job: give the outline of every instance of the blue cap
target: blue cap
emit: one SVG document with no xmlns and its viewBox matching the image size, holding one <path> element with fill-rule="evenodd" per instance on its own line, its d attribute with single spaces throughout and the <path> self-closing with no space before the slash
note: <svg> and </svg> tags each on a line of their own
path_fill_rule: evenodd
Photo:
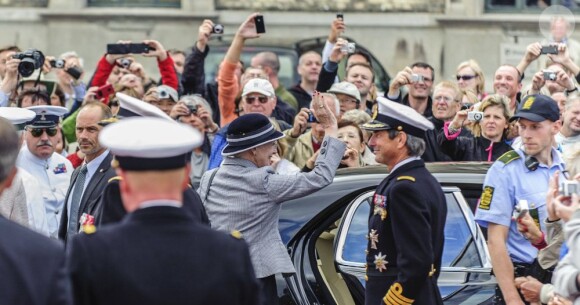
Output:
<svg viewBox="0 0 580 305">
<path fill-rule="evenodd" d="M 256 147 L 283 138 L 284 134 L 276 130 L 268 117 L 258 113 L 249 113 L 237 118 L 228 126 L 227 137 L 227 143 L 222 152 L 222 156 L 230 156 Z"/>
<path fill-rule="evenodd" d="M 517 110 L 516 114 L 510 118 L 510 122 L 521 118 L 529 120 L 535 122 L 541 122 L 545 120 L 549 120 L 554 122 L 560 119 L 560 114 L 557 102 L 550 97 L 545 95 L 539 94 L 535 94 L 533 95 L 529 95 L 524 97 Z"/>
</svg>

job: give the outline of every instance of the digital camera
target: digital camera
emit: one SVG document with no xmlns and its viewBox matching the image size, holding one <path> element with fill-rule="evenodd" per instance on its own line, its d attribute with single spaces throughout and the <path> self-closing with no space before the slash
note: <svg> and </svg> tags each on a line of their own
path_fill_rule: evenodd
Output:
<svg viewBox="0 0 580 305">
<path fill-rule="evenodd" d="M 341 47 L 341 52 L 350 54 L 354 53 L 356 48 L 356 44 L 350 42 L 345 45 Z"/>
<path fill-rule="evenodd" d="M 219 34 L 223 34 L 224 30 L 224 26 L 221 24 L 215 24 L 212 29 L 212 33 Z"/>
<path fill-rule="evenodd" d="M 127 69 L 129 68 L 132 63 L 132 60 L 128 58 L 123 58 L 119 60 L 120 65 L 124 68 Z"/>
<path fill-rule="evenodd" d="M 54 68 L 60 69 L 64 68 L 65 64 L 65 61 L 63 59 L 60 59 L 56 60 L 51 60 L 50 63 L 51 67 Z"/>
<path fill-rule="evenodd" d="M 23 77 L 28 77 L 33 74 L 36 69 L 41 69 L 45 61 L 45 57 L 41 51 L 34 49 L 29 49 L 23 52 L 14 54 L 11 56 L 16 59 L 20 59 L 21 61 L 18 66 L 18 70 L 19 74 Z"/>
<path fill-rule="evenodd" d="M 188 109 L 190 114 L 195 114 L 193 115 L 197 114 L 197 106 L 195 105 L 186 105 L 186 106 Z"/>
<path fill-rule="evenodd" d="M 553 81 L 556 80 L 557 76 L 556 72 L 548 70 L 545 70 L 543 73 L 544 80 L 549 80 Z"/>
<path fill-rule="evenodd" d="M 466 118 L 470 121 L 474 121 L 477 122 L 482 120 L 483 116 L 483 112 L 476 111 L 472 111 L 467 113 L 468 114 L 468 118 Z"/>
<path fill-rule="evenodd" d="M 515 208 L 517 213 L 517 219 L 520 219 L 524 217 L 527 212 L 528 214 L 529 208 L 528 201 L 526 200 L 520 200 L 518 204 Z"/>
<path fill-rule="evenodd" d="M 575 193 L 579 194 L 580 187 L 578 182 L 573 180 L 565 180 L 560 183 L 559 189 L 559 193 L 564 196 L 570 196 Z"/>
<path fill-rule="evenodd" d="M 419 74 L 412 74 L 411 76 L 411 80 L 413 83 L 422 82 L 424 81 L 424 76 Z"/>
<path fill-rule="evenodd" d="M 309 112 L 309 115 L 307 121 L 309 123 L 316 123 L 318 122 L 316 118 L 312 112 Z"/>
</svg>

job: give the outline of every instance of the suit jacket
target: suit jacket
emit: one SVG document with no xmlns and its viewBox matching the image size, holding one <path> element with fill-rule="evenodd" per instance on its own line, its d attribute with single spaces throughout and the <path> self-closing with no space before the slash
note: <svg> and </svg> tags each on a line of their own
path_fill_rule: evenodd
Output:
<svg viewBox="0 0 580 305">
<path fill-rule="evenodd" d="M 134 304 L 147 305 L 170 304 L 174 305 L 187 304 L 257 304 L 257 282 L 252 268 L 246 243 L 242 240 L 213 230 L 199 224 L 181 208 L 166 206 L 155 206 L 136 210 L 128 215 L 119 223 L 103 226 L 94 233 L 89 235 L 81 234 L 74 236 L 71 241 L 68 263 L 68 267 L 71 277 L 75 302 L 79 305 L 87 304 L 98 305 Z"/>
<path fill-rule="evenodd" d="M 285 201 L 304 196 L 314 192 L 326 186 L 331 183 L 346 148 L 344 143 L 334 138 L 325 137 L 321 145 L 320 152 L 315 164 L 315 168 L 311 172 L 292 175 L 277 175 L 271 166 L 258 167 L 253 163 L 247 160 L 239 158 L 226 158 L 209 185 L 209 180 L 214 170 L 206 172 L 202 178 L 198 193 L 205 200 L 204 204 L 213 228 L 225 232 L 236 230 L 241 231 L 250 248 L 250 253 L 257 278 L 263 278 L 278 273 L 291 273 L 295 272 L 293 265 L 283 244 L 278 229 L 280 204 Z M 209 186 L 209 192 L 205 198 Z"/>
<path fill-rule="evenodd" d="M 25 227 L 33 228 L 29 222 L 28 215 L 27 200 L 22 179 L 20 176 L 16 176 L 11 187 L 4 190 L 0 195 L 0 215 Z"/>
<path fill-rule="evenodd" d="M 70 283 L 65 270 L 65 257 L 63 248 L 59 243 L 12 222 L 0 216 L 0 304 L 11 304 L 44 305 L 51 304 L 55 305 L 66 304 L 72 304 L 71 296 Z"/>
<path fill-rule="evenodd" d="M 116 176 L 115 169 L 111 167 L 111 162 L 113 159 L 113 155 L 110 152 L 103 160 L 89 182 L 82 196 L 78 212 L 78 220 L 85 213 L 96 217 L 96 213 L 100 210 L 98 206 L 105 187 L 110 179 Z M 66 195 L 64 205 L 63 211 L 61 218 L 58 235 L 59 239 L 68 240 L 67 231 L 69 218 L 67 214 L 69 197 L 75 185 L 81 166 L 75 169 L 72 175 L 71 182 Z M 76 232 L 78 232 L 80 226 L 77 222 L 76 227 Z"/>
<path fill-rule="evenodd" d="M 445 196 L 438 181 L 428 172 L 422 160 L 411 160 L 392 171 L 377 188 L 370 209 L 367 253 L 367 276 L 368 280 L 365 292 L 365 304 L 380 304 L 384 297 L 385 304 L 443 305 L 437 285 L 437 279 L 440 273 L 444 240 L 444 232 L 447 210 Z"/>
</svg>

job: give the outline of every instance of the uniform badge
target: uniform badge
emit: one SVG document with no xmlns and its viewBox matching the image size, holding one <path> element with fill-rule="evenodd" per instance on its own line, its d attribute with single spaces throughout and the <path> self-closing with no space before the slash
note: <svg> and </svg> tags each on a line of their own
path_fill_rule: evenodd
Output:
<svg viewBox="0 0 580 305">
<path fill-rule="evenodd" d="M 371 230 L 367 237 L 369 240 L 371 244 L 371 249 L 377 249 L 377 243 L 380 241 L 378 240 L 379 234 L 377 234 L 377 230 L 373 229 L 371 229 Z"/>
<path fill-rule="evenodd" d="M 488 186 L 484 186 L 482 196 L 481 194 L 480 202 L 478 208 L 484 210 L 489 210 L 493 196 L 494 191 L 494 187 Z"/>
<path fill-rule="evenodd" d="M 83 232 L 89 234 L 94 233 L 95 229 L 95 218 L 94 216 L 87 213 L 83 213 L 80 218 L 79 222 L 80 226 L 79 233 Z"/>
<path fill-rule="evenodd" d="M 384 270 L 386 271 L 387 269 L 386 265 L 388 264 L 388 261 L 386 261 L 386 255 L 382 255 L 382 254 L 380 251 L 379 254 L 375 255 L 375 261 L 374 259 L 375 268 L 381 272 Z"/>
<path fill-rule="evenodd" d="M 379 215 L 381 216 L 381 220 L 385 220 L 387 216 L 386 206 L 387 204 L 386 196 L 377 194 L 375 194 L 373 198 L 374 209 L 373 210 L 373 215 Z"/>
<path fill-rule="evenodd" d="M 57 174 L 66 173 L 67 171 L 66 167 L 64 163 L 59 163 L 53 170 L 54 174 Z"/>
</svg>

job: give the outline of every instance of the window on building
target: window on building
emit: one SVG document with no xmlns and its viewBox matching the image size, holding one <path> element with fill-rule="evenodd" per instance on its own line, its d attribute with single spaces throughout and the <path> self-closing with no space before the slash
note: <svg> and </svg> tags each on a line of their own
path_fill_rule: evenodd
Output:
<svg viewBox="0 0 580 305">
<path fill-rule="evenodd" d="M 572 10 L 576 10 L 580 9 L 580 0 L 485 0 L 486 11 L 498 11 L 513 12 L 517 11 L 534 12 L 540 12 L 551 5 L 561 5 L 568 8 Z"/>
<path fill-rule="evenodd" d="M 181 0 L 88 0 L 88 6 L 93 7 L 158 7 L 177 8 L 181 7 Z"/>
<path fill-rule="evenodd" d="M 48 0 L 4 0 L 0 1 L 0 7 L 47 7 L 48 5 Z"/>
</svg>

